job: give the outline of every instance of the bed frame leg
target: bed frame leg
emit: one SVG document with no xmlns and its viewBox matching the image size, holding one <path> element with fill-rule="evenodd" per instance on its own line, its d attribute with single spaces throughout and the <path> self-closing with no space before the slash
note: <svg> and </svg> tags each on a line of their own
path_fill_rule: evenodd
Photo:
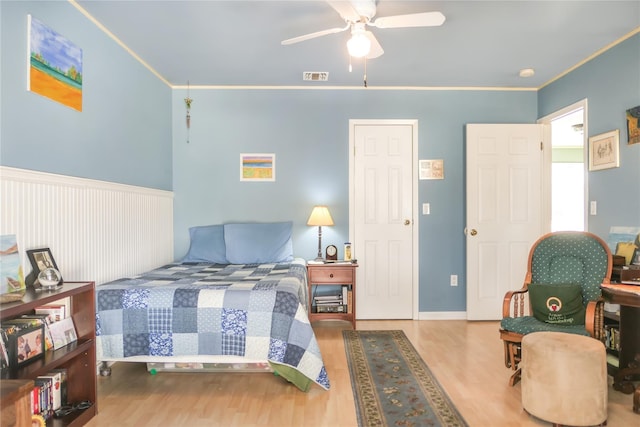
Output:
<svg viewBox="0 0 640 427">
<path fill-rule="evenodd" d="M 103 376 L 111 376 L 111 368 L 106 361 L 102 361 L 104 362 L 101 362 L 100 370 L 100 375 Z"/>
</svg>

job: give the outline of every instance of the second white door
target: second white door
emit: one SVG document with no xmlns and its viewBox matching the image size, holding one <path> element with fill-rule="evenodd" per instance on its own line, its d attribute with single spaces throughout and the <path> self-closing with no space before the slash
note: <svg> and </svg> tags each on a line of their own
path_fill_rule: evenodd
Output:
<svg viewBox="0 0 640 427">
<path fill-rule="evenodd" d="M 360 266 L 357 270 L 356 309 L 358 319 L 412 319 L 417 312 L 416 295 L 417 274 L 414 270 L 414 223 L 413 219 L 414 177 L 414 150 L 417 143 L 417 121 L 350 121 L 350 143 L 352 147 L 350 206 L 350 233 L 355 255 Z"/>
<path fill-rule="evenodd" d="M 545 198 L 543 171 L 543 150 L 547 129 L 543 125 L 527 124 L 471 124 L 466 126 L 467 134 L 466 164 L 467 182 L 467 320 L 496 320 L 502 317 L 502 301 L 506 291 L 519 289 L 522 285 L 526 270 L 529 249 L 533 243 L 543 232 L 545 213 L 549 206 Z"/>
</svg>

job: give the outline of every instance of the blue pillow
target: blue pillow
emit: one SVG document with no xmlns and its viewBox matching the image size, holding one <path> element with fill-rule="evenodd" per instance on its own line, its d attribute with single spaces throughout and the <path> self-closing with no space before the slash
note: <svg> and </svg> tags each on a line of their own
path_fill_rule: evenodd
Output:
<svg viewBox="0 0 640 427">
<path fill-rule="evenodd" d="M 282 262 L 293 261 L 292 234 L 292 222 L 282 222 L 280 223 L 241 223 L 224 225 L 224 237 L 226 249 L 226 259 L 233 264 L 248 264 Z"/>
<path fill-rule="evenodd" d="M 189 228 L 190 240 L 190 247 L 188 252 L 181 262 L 205 262 L 221 264 L 227 264 L 228 262 L 225 255 L 226 251 L 224 237 L 224 230 L 223 225 L 210 225 L 206 226 L 197 226 Z"/>
</svg>

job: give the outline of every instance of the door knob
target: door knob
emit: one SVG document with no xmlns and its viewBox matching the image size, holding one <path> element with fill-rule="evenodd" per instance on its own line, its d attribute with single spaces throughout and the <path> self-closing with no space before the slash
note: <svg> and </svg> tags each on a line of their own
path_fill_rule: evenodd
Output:
<svg viewBox="0 0 640 427">
<path fill-rule="evenodd" d="M 411 221 L 409 219 L 405 219 L 404 224 L 405 225 L 410 225 Z"/>
<path fill-rule="evenodd" d="M 478 235 L 477 234 L 477 230 L 475 229 L 471 229 L 470 233 L 471 235 L 472 236 Z"/>
</svg>

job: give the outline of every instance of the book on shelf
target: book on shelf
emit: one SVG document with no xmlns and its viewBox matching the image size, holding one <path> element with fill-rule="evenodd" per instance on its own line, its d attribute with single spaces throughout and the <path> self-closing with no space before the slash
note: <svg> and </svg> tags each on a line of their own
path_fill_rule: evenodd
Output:
<svg viewBox="0 0 640 427">
<path fill-rule="evenodd" d="M 36 377 L 34 380 L 35 388 L 38 388 L 38 406 L 34 405 L 35 410 L 34 414 L 41 415 L 45 420 L 49 418 L 53 412 L 52 405 L 53 392 L 52 391 L 52 379 L 50 378 Z"/>
<path fill-rule="evenodd" d="M 319 301 L 324 301 L 337 300 L 342 298 L 342 295 L 316 295 L 315 297 L 314 295 L 314 300 Z"/>
<path fill-rule="evenodd" d="M 352 290 L 348 290 L 347 297 L 347 313 L 353 313 L 353 292 Z"/>
<path fill-rule="evenodd" d="M 51 382 L 51 395 L 50 399 L 51 405 L 51 410 L 55 411 L 62 406 L 61 387 L 61 372 L 53 372 L 48 374 L 36 377 L 43 379 L 49 379 Z"/>
<path fill-rule="evenodd" d="M 66 317 L 66 308 L 64 304 L 46 304 L 48 305 L 43 305 L 35 308 L 35 314 L 48 314 L 52 315 L 54 322 L 60 321 Z"/>
<path fill-rule="evenodd" d="M 59 374 L 60 378 L 60 403 L 62 407 L 68 404 L 67 391 L 67 378 L 68 372 L 66 368 L 59 368 L 51 370 L 50 374 Z"/>
<path fill-rule="evenodd" d="M 325 305 L 320 305 L 316 306 L 316 312 L 319 313 L 346 313 L 347 309 L 346 305 L 340 304 L 323 304 Z"/>
<path fill-rule="evenodd" d="M 2 373 L 10 367 L 9 361 L 10 362 L 7 349 L 7 336 L 4 329 L 0 328 L 0 366 Z"/>
</svg>

